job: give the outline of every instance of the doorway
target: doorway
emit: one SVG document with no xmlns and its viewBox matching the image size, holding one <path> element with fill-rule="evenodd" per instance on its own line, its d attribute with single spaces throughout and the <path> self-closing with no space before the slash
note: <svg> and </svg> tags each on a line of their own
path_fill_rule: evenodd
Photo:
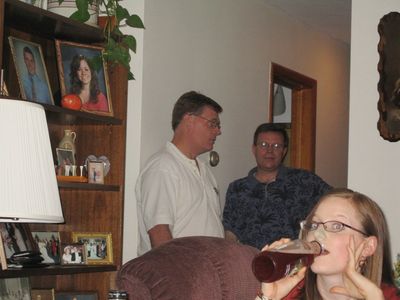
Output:
<svg viewBox="0 0 400 300">
<path fill-rule="evenodd" d="M 309 77 L 275 63 L 271 63 L 270 74 L 270 89 L 269 114 L 268 118 L 269 122 L 274 122 L 274 98 L 277 92 L 274 85 L 284 87 L 290 90 L 291 100 L 289 104 L 291 109 L 290 122 L 285 121 L 284 125 L 288 132 L 290 139 L 288 155 L 286 159 L 287 163 L 290 167 L 305 169 L 314 172 L 315 170 L 315 147 L 316 125 L 316 103 L 317 81 Z M 281 107 L 276 111 L 283 111 Z"/>
</svg>

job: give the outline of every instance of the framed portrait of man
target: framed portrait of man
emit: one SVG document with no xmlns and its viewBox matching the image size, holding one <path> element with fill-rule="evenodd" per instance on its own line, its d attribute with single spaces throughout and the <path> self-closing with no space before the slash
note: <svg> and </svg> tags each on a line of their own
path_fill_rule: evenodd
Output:
<svg viewBox="0 0 400 300">
<path fill-rule="evenodd" d="M 45 64 L 41 46 L 42 45 L 10 36 L 9 41 L 15 67 L 22 97 L 23 99 L 45 104 L 54 104 L 54 101 Z"/>
</svg>

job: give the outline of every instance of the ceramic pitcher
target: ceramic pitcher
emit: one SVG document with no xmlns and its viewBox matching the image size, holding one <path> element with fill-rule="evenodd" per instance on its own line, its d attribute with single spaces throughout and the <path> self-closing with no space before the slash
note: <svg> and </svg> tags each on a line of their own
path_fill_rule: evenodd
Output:
<svg viewBox="0 0 400 300">
<path fill-rule="evenodd" d="M 76 133 L 73 131 L 69 129 L 65 129 L 64 132 L 64 136 L 60 142 L 58 146 L 59 148 L 68 149 L 72 150 L 72 151 L 75 156 L 75 145 Z"/>
</svg>

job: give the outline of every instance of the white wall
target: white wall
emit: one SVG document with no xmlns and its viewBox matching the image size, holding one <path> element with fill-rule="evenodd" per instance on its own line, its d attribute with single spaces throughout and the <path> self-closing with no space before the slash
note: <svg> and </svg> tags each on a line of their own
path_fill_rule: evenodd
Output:
<svg viewBox="0 0 400 300">
<path fill-rule="evenodd" d="M 379 76 L 377 69 L 379 58 L 377 47 L 379 36 L 377 29 L 380 19 L 386 14 L 392 11 L 400 11 L 400 2 L 396 0 L 388 0 L 384 1 L 376 0 L 365 1 L 361 0 L 352 0 L 352 7 L 351 69 L 350 92 L 349 154 L 348 171 L 348 186 L 370 196 L 380 204 L 386 215 L 392 233 L 391 237 L 393 256 L 400 251 L 400 240 L 394 233 L 399 227 L 399 205 L 400 191 L 396 190 L 398 183 L 400 164 L 399 156 L 400 150 L 400 143 L 388 142 L 381 137 L 377 128 L 378 115 L 377 104 L 379 98 L 377 87 Z"/>
<path fill-rule="evenodd" d="M 124 261 L 136 255 L 136 212 L 134 200 L 134 185 L 138 170 L 138 159 L 141 167 L 150 155 L 160 148 L 172 135 L 170 123 L 173 104 L 182 93 L 189 90 L 199 91 L 217 100 L 225 108 L 221 117 L 223 134 L 218 138 L 215 149 L 220 153 L 221 163 L 213 170 L 220 185 L 222 202 L 229 182 L 244 176 L 255 165 L 250 149 L 253 132 L 258 124 L 267 121 L 268 110 L 269 66 L 271 61 L 318 80 L 316 172 L 331 184 L 342 186 L 347 183 L 347 147 L 349 59 L 349 46 L 317 32 L 258 0 L 145 0 L 144 5 L 144 20 L 146 28 L 144 35 L 142 91 L 135 93 L 141 81 L 134 82 L 134 92 L 141 100 L 129 98 L 133 104 L 129 111 L 127 161 L 126 202 Z"/>
<path fill-rule="evenodd" d="M 136 54 L 132 55 L 131 65 L 131 69 L 136 79 L 129 81 L 128 90 L 128 101 L 127 140 L 126 154 L 125 187 L 124 229 L 123 244 L 123 263 L 137 256 L 136 252 L 138 231 L 138 227 L 136 219 L 136 202 L 134 194 L 134 185 L 140 169 L 140 147 L 141 125 L 142 93 L 143 77 L 143 39 L 144 31 L 139 29 L 125 28 L 124 32 L 131 34 L 136 38 L 137 44 Z M 136 0 L 134 1 L 125 1 L 123 4 L 130 12 L 139 15 L 144 22 L 144 0 Z"/>
</svg>

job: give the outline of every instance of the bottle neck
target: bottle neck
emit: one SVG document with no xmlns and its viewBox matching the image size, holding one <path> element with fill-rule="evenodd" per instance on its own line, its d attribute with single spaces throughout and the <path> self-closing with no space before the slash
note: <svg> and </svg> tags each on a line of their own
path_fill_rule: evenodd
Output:
<svg viewBox="0 0 400 300">
<path fill-rule="evenodd" d="M 315 240 L 310 242 L 309 241 L 310 248 L 311 246 L 312 251 L 315 256 L 321 255 L 324 251 L 324 250 L 323 246 L 317 241 Z"/>
</svg>

